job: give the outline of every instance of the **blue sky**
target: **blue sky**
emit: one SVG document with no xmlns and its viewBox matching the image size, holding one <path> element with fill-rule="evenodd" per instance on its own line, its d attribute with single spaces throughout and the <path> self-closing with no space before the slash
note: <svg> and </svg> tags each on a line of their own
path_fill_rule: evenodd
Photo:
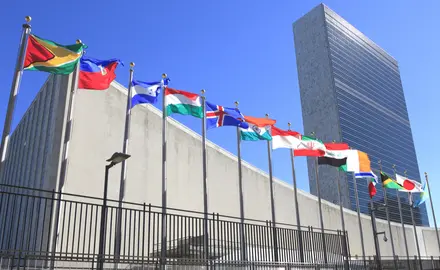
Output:
<svg viewBox="0 0 440 270">
<path fill-rule="evenodd" d="M 136 63 L 135 78 L 142 80 L 157 80 L 164 71 L 172 78 L 171 87 L 196 92 L 203 88 L 207 90 L 207 99 L 211 102 L 226 106 L 233 106 L 234 101 L 239 100 L 241 110 L 244 114 L 259 117 L 267 113 L 278 122 L 279 128 L 287 128 L 287 122 L 292 122 L 292 129 L 303 132 L 292 27 L 292 23 L 321 2 L 282 0 L 271 1 L 231 0 L 214 1 L 190 0 L 143 1 L 139 0 L 123 1 L 36 1 L 27 0 L 23 1 L 6 1 L 0 10 L 0 34 L 2 38 L 3 63 L 0 67 L 0 131 L 3 125 L 24 15 L 32 15 L 32 30 L 34 34 L 65 44 L 74 43 L 78 38 L 88 45 L 87 55 L 103 59 L 116 57 L 122 59 L 126 65 L 117 71 L 117 81 L 126 86 L 128 81 L 128 65 L 132 60 Z M 440 151 L 440 146 L 435 143 L 435 137 L 440 131 L 438 123 L 440 93 L 436 82 L 440 75 L 438 64 L 440 60 L 440 42 L 438 13 L 440 1 L 413 1 L 409 0 L 335 1 L 324 2 L 398 60 L 416 147 L 421 175 L 425 171 L 429 172 L 433 194 L 440 191 L 440 174 L 434 153 Z M 14 119 L 16 125 L 48 75 L 38 72 L 25 72 L 22 82 Z M 267 172 L 267 158 L 265 142 L 244 142 L 242 148 L 242 158 Z M 290 183 L 292 179 L 288 149 L 274 150 L 274 176 Z M 225 127 L 209 131 L 208 139 L 236 154 L 235 129 Z M 296 165 L 299 188 L 309 191 L 305 158 L 297 158 Z M 175 117 L 180 121 L 200 133 L 200 122 L 189 117 Z M 434 202 L 440 214 L 439 199 L 434 195 Z"/>
</svg>

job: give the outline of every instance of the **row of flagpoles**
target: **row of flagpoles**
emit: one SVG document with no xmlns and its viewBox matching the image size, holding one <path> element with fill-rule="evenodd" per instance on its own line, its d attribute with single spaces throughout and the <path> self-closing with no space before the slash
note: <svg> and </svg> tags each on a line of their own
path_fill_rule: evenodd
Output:
<svg viewBox="0 0 440 270">
<path fill-rule="evenodd" d="M 352 149 L 345 143 L 324 143 L 312 136 L 305 136 L 290 129 L 284 130 L 275 127 L 276 120 L 269 119 L 267 113 L 265 118 L 258 118 L 243 115 L 238 108 L 238 101 L 235 108 L 224 107 L 207 101 L 204 95 L 205 91 L 200 95 L 168 87 L 169 79 L 165 73 L 160 81 L 147 82 L 134 79 L 134 63 L 130 63 L 125 125 L 122 151 L 127 155 L 130 133 L 131 111 L 135 105 L 148 103 L 153 104 L 157 103 L 160 94 L 162 98 L 162 203 L 162 242 L 161 253 L 165 259 L 167 238 L 166 231 L 167 191 L 167 117 L 174 113 L 196 117 L 202 119 L 202 154 L 204 219 L 208 220 L 206 156 L 206 130 L 223 126 L 236 126 L 237 137 L 238 175 L 241 225 L 240 229 L 241 257 L 246 260 L 244 225 L 245 215 L 244 211 L 241 158 L 241 140 L 248 141 L 266 140 L 268 153 L 271 212 L 274 238 L 274 259 L 278 260 L 276 229 L 276 220 L 273 185 L 272 160 L 271 151 L 277 148 L 290 148 L 297 224 L 299 230 L 301 229 L 294 161 L 294 157 L 299 156 L 314 157 L 314 163 L 320 221 L 320 226 L 323 234 L 324 228 L 319 181 L 318 165 L 329 165 L 338 168 L 338 191 L 342 230 L 346 235 L 340 181 L 341 171 L 353 173 L 354 184 L 363 258 L 365 259 L 365 251 L 358 196 L 356 178 L 371 178 L 369 185 L 370 198 L 375 195 L 377 177 L 372 171 L 367 153 Z M 68 122 L 70 133 L 73 119 L 74 97 L 76 89 L 105 90 L 109 88 L 111 82 L 116 78 L 115 69 L 121 61 L 117 59 L 100 60 L 84 56 L 85 45 L 79 40 L 73 45 L 61 45 L 55 42 L 41 38 L 31 34 L 30 17 L 26 17 L 26 23 L 23 28 L 19 50 L 4 126 L 0 151 L 1 155 L 0 170 L 1 176 L 7 153 L 7 149 L 15 106 L 23 70 L 37 70 L 57 74 L 74 74 L 74 85 L 71 89 L 68 112 Z M 440 242 L 427 174 L 425 173 L 426 182 L 424 187 L 416 181 L 404 177 L 397 174 L 394 166 L 395 181 L 383 172 L 380 165 L 381 182 L 384 188 L 384 199 L 387 204 L 387 189 L 394 189 L 407 192 L 411 202 L 413 192 L 420 193 L 419 198 L 411 206 L 418 206 L 427 199 L 429 194 L 439 248 Z M 127 170 L 127 163 L 122 161 L 119 198 L 120 205 L 124 197 L 124 193 Z M 115 248 L 116 255 L 120 248 L 120 222 L 121 216 L 119 212 L 118 218 Z M 204 246 L 207 253 L 208 237 L 207 222 L 204 224 Z M 413 212 L 411 207 L 411 214 L 419 258 L 420 254 Z M 400 199 L 397 195 L 402 228 L 404 228 Z M 68 138 L 64 147 L 64 162 L 68 157 Z M 325 237 L 322 237 L 325 259 L 327 262 Z M 403 230 L 406 252 L 409 257 L 405 230 Z M 388 210 L 386 209 L 388 223 L 391 234 L 391 228 Z M 391 237 L 392 251 L 395 256 L 393 237 Z M 63 183 L 66 176 L 62 174 L 59 182 Z M 373 201 L 369 200 L 373 210 Z M 301 257 L 303 261 L 303 252 L 301 248 Z M 302 248 L 300 235 L 299 241 Z"/>
</svg>

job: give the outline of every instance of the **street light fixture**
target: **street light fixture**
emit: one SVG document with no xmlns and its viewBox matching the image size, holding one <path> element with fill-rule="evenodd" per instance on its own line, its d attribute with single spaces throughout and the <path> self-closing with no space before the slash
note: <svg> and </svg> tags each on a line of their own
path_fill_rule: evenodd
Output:
<svg viewBox="0 0 440 270">
<path fill-rule="evenodd" d="M 110 158 L 105 161 L 110 162 L 112 162 L 106 166 L 108 166 L 112 167 L 117 164 L 121 162 L 122 162 L 130 157 L 130 155 L 118 152 L 115 152 Z"/>
<path fill-rule="evenodd" d="M 382 206 L 375 207 L 372 200 L 370 200 L 371 218 L 373 234 L 376 252 L 376 260 L 378 268 L 378 269 L 382 269 L 381 266 L 381 259 L 380 248 L 377 235 L 381 234 L 385 235 L 384 236 L 383 240 L 386 242 L 388 240 L 386 236 L 385 231 L 379 232 L 377 232 L 375 211 L 379 210 L 383 210 L 388 206 L 385 204 L 380 205 Z"/>
<path fill-rule="evenodd" d="M 99 248 L 98 269 L 101 270 L 103 269 L 104 261 L 105 239 L 106 238 L 105 234 L 106 230 L 107 208 L 107 203 L 108 183 L 109 169 L 115 165 L 122 162 L 130 157 L 130 155 L 123 153 L 119 152 L 115 152 L 110 158 L 105 161 L 111 162 L 105 166 L 105 177 L 104 184 L 103 203 L 101 211 L 101 222 L 100 233 Z"/>
</svg>

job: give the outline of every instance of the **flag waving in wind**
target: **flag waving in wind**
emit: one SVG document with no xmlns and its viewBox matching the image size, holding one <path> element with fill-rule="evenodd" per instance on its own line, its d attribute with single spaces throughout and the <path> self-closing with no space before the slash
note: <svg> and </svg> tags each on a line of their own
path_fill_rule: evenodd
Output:
<svg viewBox="0 0 440 270">
<path fill-rule="evenodd" d="M 274 126 L 271 128 L 272 142 L 272 149 L 283 148 L 287 148 L 294 149 L 294 156 L 323 156 L 326 149 L 324 144 L 320 141 L 312 137 L 304 136 L 297 132 L 289 130 L 288 131 L 282 130 Z"/>
<path fill-rule="evenodd" d="M 206 125 L 207 129 L 209 129 L 224 126 L 237 126 L 246 129 L 250 126 L 244 121 L 244 117 L 245 118 L 237 108 L 231 108 L 225 107 L 218 105 L 213 104 L 209 102 L 206 102 Z"/>
<path fill-rule="evenodd" d="M 69 45 L 62 45 L 50 40 L 47 40 L 31 34 L 28 39 L 24 64 L 24 70 L 35 70 L 47 72 L 55 74 L 69 74 L 73 72 L 84 50 L 87 46 L 81 43 Z"/>
<path fill-rule="evenodd" d="M 157 99 L 160 92 L 160 90 L 162 86 L 162 82 L 161 81 L 153 82 L 145 82 L 136 80 L 132 80 L 132 97 L 131 106 L 132 108 L 138 104 L 150 103 L 153 104 L 157 102 Z"/>
<path fill-rule="evenodd" d="M 422 184 L 414 180 L 409 179 L 406 177 L 396 174 L 396 182 L 402 186 L 404 188 L 399 190 L 399 191 L 408 192 L 421 192 L 423 191 Z"/>
<path fill-rule="evenodd" d="M 422 192 L 420 192 L 418 196 L 414 202 L 413 205 L 413 207 L 417 207 L 424 203 L 427 200 L 428 196 L 428 191 L 426 183 L 423 184 Z"/>
<path fill-rule="evenodd" d="M 240 135 L 242 140 L 250 141 L 265 140 L 272 140 L 272 138 L 270 133 L 270 129 L 276 122 L 276 120 L 265 118 L 259 118 L 247 116 L 245 116 L 245 120 L 249 125 L 248 129 L 240 128 Z"/>
<path fill-rule="evenodd" d="M 83 56 L 80 60 L 80 70 L 78 84 L 78 89 L 97 90 L 104 90 L 108 89 L 111 83 L 116 77 L 115 71 L 118 65 L 119 64 L 124 65 L 119 59 L 101 60 L 96 59 L 89 57 Z"/>
</svg>

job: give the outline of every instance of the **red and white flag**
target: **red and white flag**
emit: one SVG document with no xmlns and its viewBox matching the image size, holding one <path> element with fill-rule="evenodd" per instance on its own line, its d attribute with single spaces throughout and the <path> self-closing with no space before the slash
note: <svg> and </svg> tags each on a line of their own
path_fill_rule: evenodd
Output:
<svg viewBox="0 0 440 270">
<path fill-rule="evenodd" d="M 326 150 L 325 145 L 320 141 L 310 137 L 304 136 L 297 132 L 289 130 L 282 130 L 272 125 L 271 133 L 272 137 L 272 149 L 283 148 L 289 148 L 294 150 L 294 156 L 323 156 Z"/>
<path fill-rule="evenodd" d="M 414 180 L 409 179 L 406 177 L 396 174 L 396 182 L 402 186 L 403 188 L 404 189 L 399 189 L 399 191 L 406 192 L 423 192 L 423 189 L 422 184 Z"/>
</svg>

